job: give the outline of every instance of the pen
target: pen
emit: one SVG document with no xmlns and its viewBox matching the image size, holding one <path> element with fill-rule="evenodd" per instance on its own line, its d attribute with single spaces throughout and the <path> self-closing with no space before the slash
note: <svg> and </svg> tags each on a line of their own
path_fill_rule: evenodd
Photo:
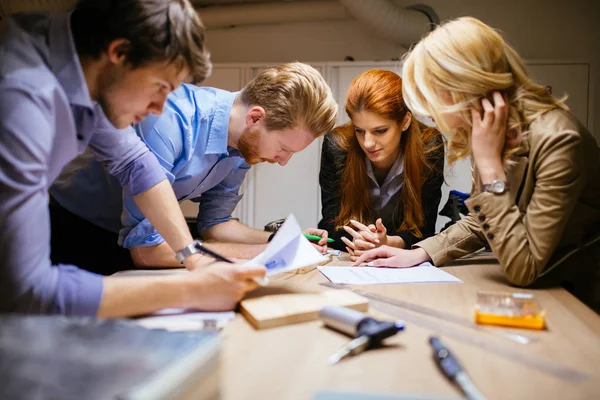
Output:
<svg viewBox="0 0 600 400">
<path fill-rule="evenodd" d="M 468 400 L 486 400 L 485 396 L 479 391 L 470 379 L 466 372 L 456 358 L 450 351 L 441 341 L 437 336 L 431 336 L 429 340 L 433 351 L 433 357 L 436 362 L 446 377 L 458 385 L 464 393 Z"/>
<path fill-rule="evenodd" d="M 203 245 L 199 241 L 195 241 L 194 245 L 199 251 L 216 259 L 217 260 L 229 263 L 234 263 L 233 261 L 209 249 Z M 267 277 L 260 278 L 252 278 L 258 285 L 263 286 L 268 285 L 269 281 Z"/>
<path fill-rule="evenodd" d="M 320 236 L 308 234 L 303 234 L 308 240 L 317 241 L 317 242 L 321 240 L 323 238 Z M 334 239 L 328 237 L 327 242 L 330 243 L 334 242 Z"/>
<path fill-rule="evenodd" d="M 320 311 L 319 316 L 327 327 L 355 338 L 333 354 L 330 358 L 330 363 L 335 364 L 347 357 L 358 354 L 370 347 L 374 347 L 378 345 L 385 339 L 394 335 L 398 332 L 404 330 L 405 325 L 403 321 L 397 321 L 393 322 L 385 321 L 379 321 L 367 316 L 361 312 L 346 307 L 338 306 L 326 306 Z"/>
</svg>

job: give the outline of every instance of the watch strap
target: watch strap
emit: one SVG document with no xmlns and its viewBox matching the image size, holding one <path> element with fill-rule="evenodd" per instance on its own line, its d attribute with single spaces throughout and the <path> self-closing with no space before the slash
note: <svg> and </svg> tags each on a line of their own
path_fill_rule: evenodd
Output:
<svg viewBox="0 0 600 400">
<path fill-rule="evenodd" d="M 201 242 L 195 239 L 192 243 L 186 246 L 182 249 L 176 252 L 175 256 L 177 260 L 180 264 L 183 264 L 183 261 L 188 257 L 192 255 L 200 252 L 200 250 L 197 245 L 197 244 L 201 244 Z"/>
</svg>

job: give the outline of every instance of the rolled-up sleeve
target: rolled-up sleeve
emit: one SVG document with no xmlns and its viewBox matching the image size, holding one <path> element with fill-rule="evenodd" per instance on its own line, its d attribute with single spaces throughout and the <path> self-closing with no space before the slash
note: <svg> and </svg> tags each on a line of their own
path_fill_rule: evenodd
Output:
<svg viewBox="0 0 600 400">
<path fill-rule="evenodd" d="M 53 125 L 55 116 L 51 103 L 30 96 L 27 91 L 7 86 L 0 88 L 0 269 L 2 277 L 0 281 L 0 312 L 46 313 L 57 313 L 69 315 L 95 315 L 100 305 L 103 287 L 102 277 L 67 265 L 52 266 L 50 260 L 50 225 L 48 204 L 48 166 L 61 160 L 49 160 L 54 141 Z"/>
<path fill-rule="evenodd" d="M 139 133 L 143 140 L 143 143 L 133 130 L 133 134 L 137 140 L 141 144 L 157 163 L 163 177 L 167 178 L 172 186 L 176 178 L 173 172 L 176 162 L 182 153 L 183 145 L 183 135 L 184 130 L 182 123 L 172 111 L 166 109 L 162 117 L 150 116 L 139 125 Z M 121 216 L 123 227 L 119 234 L 119 244 L 125 248 L 130 249 L 137 247 L 145 247 L 158 245 L 164 242 L 163 238 L 138 208 L 134 200 L 135 195 L 124 189 L 123 198 L 123 212 Z M 173 135 L 165 135 L 161 134 L 175 128 L 179 130 Z"/>
<path fill-rule="evenodd" d="M 125 194 L 134 197 L 148 190 L 167 178 L 154 154 L 152 154 L 136 134 L 133 128 L 129 127 L 123 130 L 117 130 L 106 121 L 104 126 L 97 128 L 89 144 L 97 159 L 103 162 L 109 173 L 117 178 L 124 189 Z"/>
<path fill-rule="evenodd" d="M 239 193 L 240 188 L 247 173 L 251 166 L 240 158 L 235 166 L 227 176 L 219 184 L 207 191 L 197 198 L 191 200 L 199 204 L 199 211 L 197 217 L 197 228 L 200 233 L 218 224 L 229 221 L 236 206 L 242 197 Z"/>
</svg>

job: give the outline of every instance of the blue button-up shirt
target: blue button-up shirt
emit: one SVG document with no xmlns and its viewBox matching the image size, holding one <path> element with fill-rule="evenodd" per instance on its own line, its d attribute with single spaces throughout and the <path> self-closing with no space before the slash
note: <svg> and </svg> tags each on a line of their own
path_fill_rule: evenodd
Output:
<svg viewBox="0 0 600 400">
<path fill-rule="evenodd" d="M 218 89 L 183 84 L 168 96 L 161 117 L 150 116 L 134 127 L 137 133 L 156 156 L 165 171 L 179 201 L 190 200 L 199 203 L 197 222 L 198 230 L 202 231 L 231 219 L 231 215 L 241 197 L 239 190 L 250 167 L 237 150 L 227 145 L 230 113 L 237 94 Z M 53 186 L 52 194 L 59 203 L 73 213 L 99 226 L 116 232 L 120 227 L 119 244 L 128 249 L 137 247 L 157 245 L 165 241 L 139 210 L 131 196 L 124 194 L 122 201 L 118 182 L 107 174 L 102 163 L 83 157 L 77 161 L 78 167 L 67 172 L 69 176 L 60 179 L 67 183 Z"/>
<path fill-rule="evenodd" d="M 44 13 L 20 14 L 4 21 L 0 26 L 0 298 L 0 312 L 7 311 L 95 315 L 100 304 L 103 287 L 102 277 L 82 270 L 70 265 L 50 265 L 50 235 L 48 201 L 48 189 L 65 165 L 89 146 L 95 154 L 120 181 L 131 195 L 142 193 L 166 178 L 157 161 L 132 130 L 119 131 L 108 121 L 99 104 L 91 100 L 70 31 L 69 15 L 52 15 Z"/>
</svg>

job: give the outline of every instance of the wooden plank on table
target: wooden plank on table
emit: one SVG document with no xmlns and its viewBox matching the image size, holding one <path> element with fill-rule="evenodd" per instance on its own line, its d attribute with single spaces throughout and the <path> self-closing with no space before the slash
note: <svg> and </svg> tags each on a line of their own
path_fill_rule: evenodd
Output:
<svg viewBox="0 0 600 400">
<path fill-rule="evenodd" d="M 319 293 L 290 293 L 264 296 L 243 300 L 240 304 L 241 313 L 256 329 L 262 329 L 315 320 L 319 318 L 319 312 L 323 307 L 333 305 L 343 306 L 364 312 L 368 311 L 368 299 L 347 290 L 326 290 Z"/>
</svg>

